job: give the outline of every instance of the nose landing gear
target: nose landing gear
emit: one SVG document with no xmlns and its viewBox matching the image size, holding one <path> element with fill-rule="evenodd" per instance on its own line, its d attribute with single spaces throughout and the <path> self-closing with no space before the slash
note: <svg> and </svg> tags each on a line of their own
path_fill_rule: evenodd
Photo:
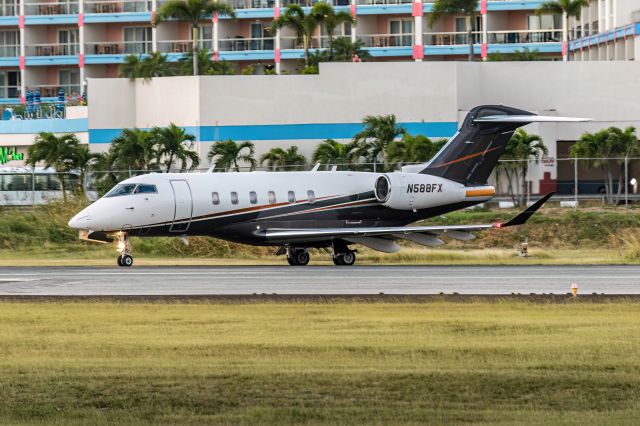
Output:
<svg viewBox="0 0 640 426">
<path fill-rule="evenodd" d="M 125 267 L 131 267 L 133 264 L 133 258 L 131 255 L 131 246 L 127 232 L 120 232 L 116 235 L 118 239 L 118 250 L 120 254 L 117 259 L 118 266 Z"/>
</svg>

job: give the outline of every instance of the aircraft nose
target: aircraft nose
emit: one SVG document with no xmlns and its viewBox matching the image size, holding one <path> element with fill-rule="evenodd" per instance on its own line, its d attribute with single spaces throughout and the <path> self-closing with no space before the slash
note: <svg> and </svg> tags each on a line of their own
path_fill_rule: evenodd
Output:
<svg viewBox="0 0 640 426">
<path fill-rule="evenodd" d="M 73 229 L 88 229 L 91 222 L 91 215 L 84 210 L 77 214 L 68 222 L 68 226 Z"/>
</svg>

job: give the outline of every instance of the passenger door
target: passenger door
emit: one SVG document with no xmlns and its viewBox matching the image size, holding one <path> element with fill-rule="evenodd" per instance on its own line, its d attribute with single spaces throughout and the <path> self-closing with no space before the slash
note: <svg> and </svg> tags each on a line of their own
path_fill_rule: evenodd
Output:
<svg viewBox="0 0 640 426">
<path fill-rule="evenodd" d="M 171 180 L 170 182 L 173 190 L 175 207 L 173 222 L 169 230 L 171 232 L 186 232 L 190 226 L 193 208 L 192 201 L 192 194 L 188 182 L 184 180 Z"/>
</svg>

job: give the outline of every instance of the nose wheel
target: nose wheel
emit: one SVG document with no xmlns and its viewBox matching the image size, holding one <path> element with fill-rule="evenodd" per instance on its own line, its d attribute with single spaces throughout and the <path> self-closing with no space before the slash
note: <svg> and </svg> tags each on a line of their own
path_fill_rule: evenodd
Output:
<svg viewBox="0 0 640 426">
<path fill-rule="evenodd" d="M 131 267 L 133 264 L 133 258 L 131 255 L 131 246 L 129 238 L 127 233 L 123 232 L 119 232 L 117 235 L 118 241 L 118 250 L 121 254 L 117 258 L 117 262 L 118 266 L 125 267 Z"/>
</svg>

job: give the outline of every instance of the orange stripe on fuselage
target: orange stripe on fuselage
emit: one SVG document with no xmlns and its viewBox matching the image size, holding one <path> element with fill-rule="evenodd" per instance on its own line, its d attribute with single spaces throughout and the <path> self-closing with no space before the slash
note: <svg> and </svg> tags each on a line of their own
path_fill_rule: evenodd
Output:
<svg viewBox="0 0 640 426">
<path fill-rule="evenodd" d="M 488 188 L 484 189 L 480 189 L 466 190 L 466 194 L 465 192 L 466 197 L 476 197 L 487 196 L 491 196 L 495 195 L 495 190 L 492 188 Z"/>
</svg>

